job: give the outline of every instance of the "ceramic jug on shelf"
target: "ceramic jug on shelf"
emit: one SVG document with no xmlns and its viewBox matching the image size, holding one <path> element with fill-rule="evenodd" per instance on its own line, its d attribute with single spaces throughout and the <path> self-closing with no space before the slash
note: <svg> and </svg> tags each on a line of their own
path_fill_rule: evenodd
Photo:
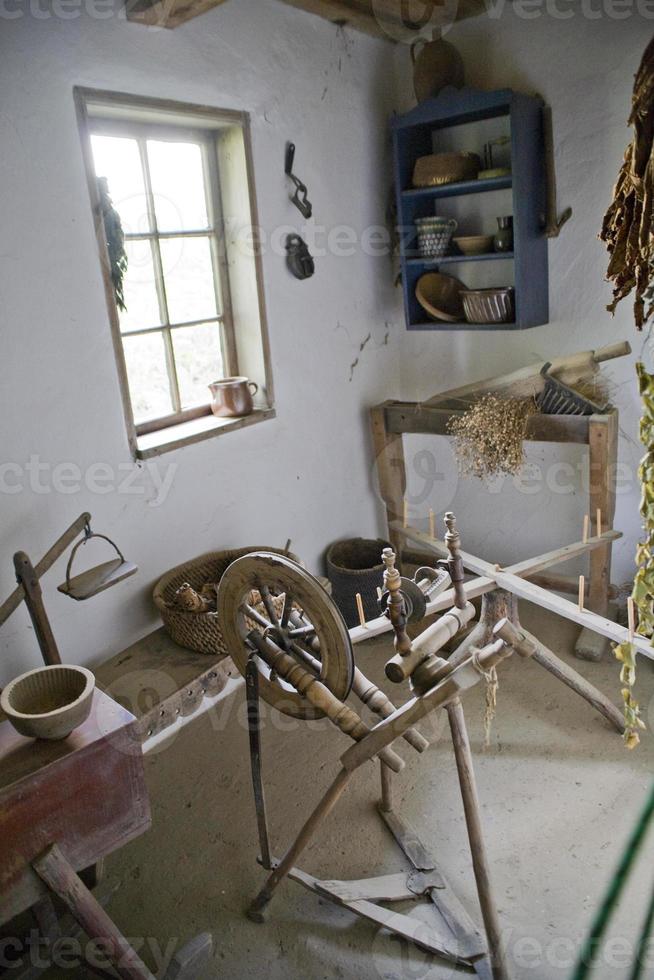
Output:
<svg viewBox="0 0 654 980">
<path fill-rule="evenodd" d="M 494 250 L 497 252 L 509 252 L 513 250 L 514 241 L 513 224 L 513 216 L 503 216 L 497 218 L 498 230 L 494 237 Z"/>
<path fill-rule="evenodd" d="M 411 46 L 411 56 L 414 67 L 413 79 L 416 98 L 420 102 L 436 95 L 446 86 L 461 88 L 464 84 L 464 66 L 461 56 L 454 46 L 442 38 L 440 30 L 435 30 L 431 41 L 427 42 L 422 38 L 417 39 Z"/>
<path fill-rule="evenodd" d="M 253 397 L 258 391 L 258 385 L 244 377 L 228 377 L 209 384 L 209 388 L 212 394 L 212 411 L 214 415 L 220 418 L 238 417 L 250 415 L 254 411 Z"/>
</svg>

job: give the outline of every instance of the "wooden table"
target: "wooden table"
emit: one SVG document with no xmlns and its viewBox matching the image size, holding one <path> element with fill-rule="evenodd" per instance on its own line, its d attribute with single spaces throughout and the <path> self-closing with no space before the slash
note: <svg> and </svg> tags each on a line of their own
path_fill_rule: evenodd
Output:
<svg viewBox="0 0 654 980">
<path fill-rule="evenodd" d="M 77 874 L 149 829 L 151 821 L 140 738 L 133 716 L 101 691 L 95 690 L 90 718 L 65 740 L 56 742 L 37 741 L 20 736 L 6 719 L 0 722 L 0 925 L 31 908 L 35 910 L 40 927 L 46 921 L 51 935 L 56 933 L 56 919 L 52 897 L 57 896 L 89 938 L 99 940 L 118 974 L 128 980 L 154 980 L 151 973 Z M 191 976 L 184 965 L 191 962 L 187 950 L 171 964 L 172 976 Z M 211 938 L 204 936 L 194 942 L 191 958 L 195 963 L 200 952 L 205 956 Z M 14 975 L 33 976 L 34 971 L 29 971 Z"/>
</svg>

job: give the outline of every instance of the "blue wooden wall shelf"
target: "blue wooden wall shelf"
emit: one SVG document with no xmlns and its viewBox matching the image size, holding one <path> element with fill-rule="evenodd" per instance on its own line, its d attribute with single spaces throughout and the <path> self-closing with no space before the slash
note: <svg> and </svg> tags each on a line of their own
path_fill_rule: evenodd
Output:
<svg viewBox="0 0 654 980">
<path fill-rule="evenodd" d="M 392 120 L 394 173 L 399 227 L 402 282 L 406 322 L 408 330 L 501 330 L 524 329 L 547 323 L 549 318 L 547 238 L 544 233 L 546 205 L 546 180 L 542 117 L 542 100 L 510 90 L 487 91 L 447 88 L 436 97 L 421 103 L 413 110 Z M 512 254 L 494 253 L 478 256 L 449 255 L 439 259 L 419 258 L 414 222 L 417 217 L 434 213 L 434 203 L 442 198 L 458 197 L 511 188 L 512 192 L 514 227 L 514 249 Z M 455 263 L 507 260 L 514 262 L 515 322 L 499 324 L 444 323 L 431 320 L 414 297 L 416 284 L 422 273 Z M 511 137 L 511 174 L 490 179 L 466 181 L 427 188 L 412 188 L 412 177 L 416 159 L 438 151 L 438 130 L 502 116 L 509 117 Z"/>
</svg>

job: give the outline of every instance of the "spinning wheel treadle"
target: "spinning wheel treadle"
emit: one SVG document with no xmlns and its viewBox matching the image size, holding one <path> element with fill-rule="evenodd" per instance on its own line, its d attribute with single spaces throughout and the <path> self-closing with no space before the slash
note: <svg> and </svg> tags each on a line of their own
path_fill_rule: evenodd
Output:
<svg viewBox="0 0 654 980">
<path fill-rule="evenodd" d="M 218 610 L 228 649 L 239 671 L 245 676 L 248 661 L 257 648 L 248 637 L 255 631 L 272 642 L 315 676 L 342 702 L 346 699 L 352 687 L 354 676 L 354 660 L 349 632 L 340 613 L 317 579 L 288 557 L 258 551 L 238 559 L 229 567 L 222 579 L 218 595 Z M 258 656 L 260 696 L 283 713 L 305 720 L 323 718 L 324 712 L 312 705 L 288 683 L 278 677 Z"/>
</svg>

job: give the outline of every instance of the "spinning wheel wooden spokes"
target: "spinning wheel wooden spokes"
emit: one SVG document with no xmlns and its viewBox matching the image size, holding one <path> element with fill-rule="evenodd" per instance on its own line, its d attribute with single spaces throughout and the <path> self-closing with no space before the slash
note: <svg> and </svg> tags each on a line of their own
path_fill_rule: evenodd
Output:
<svg viewBox="0 0 654 980">
<path fill-rule="evenodd" d="M 227 646 L 239 671 L 245 676 L 248 661 L 257 648 L 249 637 L 255 632 L 273 643 L 321 681 L 341 702 L 346 699 L 352 687 L 354 676 L 354 660 L 349 632 L 339 611 L 317 580 L 299 565 L 284 556 L 258 551 L 236 560 L 223 576 L 218 595 L 218 610 Z M 257 657 L 260 696 L 283 713 L 302 719 L 315 719 L 325 716 L 320 709 L 312 705 L 289 683 L 277 676 L 261 658 Z"/>
</svg>

